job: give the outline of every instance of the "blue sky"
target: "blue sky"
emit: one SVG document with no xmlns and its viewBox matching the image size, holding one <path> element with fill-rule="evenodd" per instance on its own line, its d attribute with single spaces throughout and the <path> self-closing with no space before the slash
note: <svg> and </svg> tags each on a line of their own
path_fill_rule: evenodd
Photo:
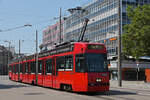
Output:
<svg viewBox="0 0 150 100">
<path fill-rule="evenodd" d="M 43 31 L 45 27 L 54 23 L 55 23 L 54 18 L 59 16 L 59 8 L 62 7 L 63 13 L 63 14 L 67 14 L 66 10 L 73 7 L 80 6 L 86 4 L 93 0 L 0 0 L 0 30 L 5 30 L 13 28 L 27 24 L 33 24 L 33 27 L 28 27 L 20 28 L 15 30 L 4 32 L 0 32 L 0 45 L 3 45 L 8 46 L 8 44 L 3 42 L 6 40 L 9 40 L 15 48 L 16 52 L 18 52 L 18 43 L 19 39 L 22 40 L 24 40 L 25 41 L 21 43 L 21 52 L 26 53 L 34 53 L 35 51 L 35 29 L 37 29 L 39 33 L 39 44 L 41 44 L 42 40 L 42 29 Z"/>
</svg>

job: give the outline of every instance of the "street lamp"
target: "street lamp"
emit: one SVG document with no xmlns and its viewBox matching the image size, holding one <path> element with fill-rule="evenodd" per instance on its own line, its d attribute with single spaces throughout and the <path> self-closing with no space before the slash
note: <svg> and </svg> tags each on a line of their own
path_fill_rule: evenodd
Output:
<svg viewBox="0 0 150 100">
<path fill-rule="evenodd" d="M 23 26 L 33 26 L 30 24 L 26 24 Z"/>
<path fill-rule="evenodd" d="M 73 12 L 79 10 L 77 11 L 82 11 L 80 10 L 84 11 L 82 12 L 87 11 L 81 7 L 77 7 L 75 8 L 71 8 L 67 10 L 72 14 Z"/>
<path fill-rule="evenodd" d="M 24 40 L 19 40 L 19 62 L 22 60 L 20 60 L 21 58 L 21 41 L 24 42 Z M 18 74 L 18 79 L 20 82 L 20 62 L 19 64 L 19 66 L 18 71 L 19 69 Z"/>
<path fill-rule="evenodd" d="M 38 81 L 38 30 L 36 28 L 36 85 Z M 32 27 L 32 25 L 31 24 L 27 24 L 23 26 L 28 26 Z"/>
<path fill-rule="evenodd" d="M 8 69 L 7 68 L 8 72 L 8 76 L 9 74 L 9 62 L 10 54 L 9 56 L 10 51 L 10 48 L 11 42 L 7 40 L 3 41 L 6 42 L 9 44 L 8 49 L 9 47 L 8 51 L 8 55 L 7 62 L 7 67 Z"/>
</svg>

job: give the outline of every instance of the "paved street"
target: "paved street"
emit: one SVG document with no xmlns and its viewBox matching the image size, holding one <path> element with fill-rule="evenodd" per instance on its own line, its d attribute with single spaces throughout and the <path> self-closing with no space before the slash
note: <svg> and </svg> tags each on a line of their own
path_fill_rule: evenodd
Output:
<svg viewBox="0 0 150 100">
<path fill-rule="evenodd" d="M 0 100 L 38 100 L 149 100 L 150 96 L 150 84 L 147 83 L 134 81 L 135 82 L 127 81 L 123 81 L 123 87 L 121 87 L 121 88 L 117 86 L 117 81 L 111 81 L 111 86 L 110 91 L 105 93 L 87 94 L 76 93 L 66 92 L 58 90 L 46 88 L 34 86 L 26 84 L 19 83 L 10 81 L 7 76 L 0 76 Z"/>
</svg>

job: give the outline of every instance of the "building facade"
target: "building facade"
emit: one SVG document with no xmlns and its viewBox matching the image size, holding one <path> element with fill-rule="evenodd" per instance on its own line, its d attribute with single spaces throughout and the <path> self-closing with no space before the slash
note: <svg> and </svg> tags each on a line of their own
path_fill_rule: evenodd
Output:
<svg viewBox="0 0 150 100">
<path fill-rule="evenodd" d="M 12 52 L 7 50 L 7 48 L 3 46 L 0 45 L 0 75 L 7 75 L 8 74 L 8 59 L 9 59 L 9 61 L 12 59 L 12 53 L 11 53 Z M 8 58 L 8 57 L 10 57 Z M 9 56 L 8 56 L 9 55 Z"/>
<path fill-rule="evenodd" d="M 87 26 L 87 29 L 85 33 L 85 39 L 87 39 L 92 42 L 96 42 L 103 43 L 105 44 L 108 52 L 108 58 L 110 61 L 110 68 L 114 78 L 115 80 L 117 77 L 117 56 L 118 42 L 117 40 L 119 27 L 118 29 L 118 15 L 119 17 L 118 10 L 118 2 L 119 0 L 92 0 L 94 1 L 86 5 L 82 6 L 82 9 L 85 9 L 83 10 L 77 10 L 71 13 L 68 17 L 64 22 L 64 33 L 65 41 L 76 40 L 78 40 L 79 35 L 83 26 L 83 21 L 86 17 L 87 18 L 90 20 Z M 122 31 L 122 27 L 125 25 L 130 23 L 130 22 L 127 16 L 127 12 L 126 9 L 128 5 L 134 6 L 135 7 L 138 5 L 150 4 L 150 0 L 120 0 L 121 11 L 121 33 L 123 33 Z M 130 69 L 134 68 L 134 70 L 138 69 L 138 67 L 144 68 L 148 68 L 150 67 L 149 63 L 145 65 L 144 63 L 140 62 L 139 66 L 137 66 L 137 62 L 127 61 L 123 61 L 122 64 L 122 68 L 126 68 Z M 127 70 L 123 70 L 121 71 L 125 71 L 129 72 Z"/>
<path fill-rule="evenodd" d="M 48 27 L 43 31 L 43 35 L 42 44 L 41 43 L 40 48 L 42 48 L 46 50 L 47 49 L 52 49 L 56 46 L 55 45 L 63 41 L 62 38 L 63 40 L 63 22 L 61 22 L 61 33 L 60 30 L 60 22 L 57 22 L 57 23 Z"/>
<path fill-rule="evenodd" d="M 82 25 L 84 18 L 89 18 L 90 20 L 88 24 L 85 36 L 85 38 L 91 41 L 92 42 L 96 42 L 103 43 L 106 45 L 108 53 L 109 58 L 110 57 L 112 56 L 112 57 L 117 55 L 117 45 L 118 27 L 118 0 L 92 0 L 94 1 L 82 7 L 84 9 L 84 13 L 82 10 L 75 11 L 70 15 L 68 17 L 65 21 L 64 24 L 64 31 L 65 41 L 73 40 L 77 40 L 82 28 Z M 130 23 L 130 22 L 127 16 L 126 11 L 127 5 L 131 5 L 136 7 L 138 5 L 149 4 L 150 2 L 150 0 L 120 0 L 121 8 L 121 29 L 123 25 Z"/>
</svg>

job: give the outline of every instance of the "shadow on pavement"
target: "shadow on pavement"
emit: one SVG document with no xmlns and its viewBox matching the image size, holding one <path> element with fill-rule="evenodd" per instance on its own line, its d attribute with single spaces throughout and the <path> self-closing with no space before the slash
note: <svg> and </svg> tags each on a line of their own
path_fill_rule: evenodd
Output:
<svg viewBox="0 0 150 100">
<path fill-rule="evenodd" d="M 110 95 L 137 95 L 137 93 L 133 92 L 122 91 L 116 90 L 111 90 L 105 94 Z"/>
<path fill-rule="evenodd" d="M 133 92 L 121 91 L 115 90 L 111 90 L 107 92 L 97 92 L 91 93 L 93 92 L 89 93 L 78 93 L 76 94 L 85 95 L 91 96 L 102 95 L 137 95 L 137 94 Z"/>
<path fill-rule="evenodd" d="M 12 85 L 0 84 L 0 89 L 7 89 L 16 88 L 27 87 L 29 86 L 23 85 Z"/>
<path fill-rule="evenodd" d="M 34 93 L 26 93 L 23 95 L 43 95 L 45 94 L 41 92 L 38 92 Z"/>
</svg>

